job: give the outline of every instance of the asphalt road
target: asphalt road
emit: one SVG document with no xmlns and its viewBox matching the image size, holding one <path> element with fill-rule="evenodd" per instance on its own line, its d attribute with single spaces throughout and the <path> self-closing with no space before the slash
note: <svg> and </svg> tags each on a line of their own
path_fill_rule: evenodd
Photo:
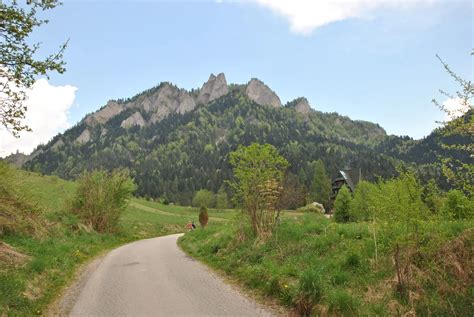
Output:
<svg viewBox="0 0 474 317">
<path fill-rule="evenodd" d="M 271 316 L 270 312 L 253 302 L 225 283 L 205 266 L 185 255 L 176 244 L 179 234 L 138 241 L 116 249 L 107 254 L 87 278 L 70 313 L 71 316 Z"/>
</svg>

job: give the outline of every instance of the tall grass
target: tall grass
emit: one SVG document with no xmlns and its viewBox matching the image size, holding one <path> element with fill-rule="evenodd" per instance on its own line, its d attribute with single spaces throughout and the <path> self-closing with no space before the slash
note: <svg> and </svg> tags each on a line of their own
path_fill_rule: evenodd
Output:
<svg viewBox="0 0 474 317">
<path fill-rule="evenodd" d="M 448 270 L 440 279 L 422 280 L 423 276 L 436 276 L 446 264 L 436 260 L 444 252 L 452 257 L 456 252 L 442 251 L 454 243 L 464 250 L 464 256 L 471 261 L 458 262 L 463 270 L 467 270 L 472 262 L 472 245 L 473 233 L 467 229 L 474 224 L 465 221 L 447 222 L 423 222 L 420 226 L 420 239 L 416 248 L 416 256 L 404 256 L 414 248 L 403 224 L 394 223 L 378 226 L 378 264 L 375 260 L 376 252 L 373 239 L 372 223 L 357 223 L 339 224 L 316 214 L 307 214 L 302 217 L 284 217 L 271 239 L 265 242 L 249 237 L 245 240 L 239 239 L 240 225 L 223 224 L 188 233 L 180 239 L 180 244 L 187 252 L 214 267 L 224 271 L 248 287 L 258 290 L 263 295 L 277 298 L 284 304 L 304 315 L 394 315 L 407 312 L 413 308 L 421 315 L 429 313 L 427 307 L 439 314 L 456 315 L 468 314 L 472 306 L 466 285 L 473 280 L 460 279 L 455 270 Z M 405 260 L 404 265 L 424 273 L 410 275 L 410 293 L 412 297 L 408 300 L 400 298 L 397 292 L 396 269 L 393 262 L 395 244 L 400 246 Z M 442 285 L 451 289 L 458 288 L 459 293 L 447 292 L 445 299 L 435 294 Z M 463 242 L 455 242 L 464 234 Z M 458 303 L 451 309 L 450 301 Z M 425 260 L 416 263 L 420 258 Z"/>
</svg>

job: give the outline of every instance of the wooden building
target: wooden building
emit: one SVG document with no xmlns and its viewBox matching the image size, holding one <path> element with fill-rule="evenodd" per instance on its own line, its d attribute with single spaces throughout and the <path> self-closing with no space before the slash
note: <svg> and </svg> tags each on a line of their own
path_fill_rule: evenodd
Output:
<svg viewBox="0 0 474 317">
<path fill-rule="evenodd" d="M 362 179 L 361 169 L 354 169 L 349 168 L 342 170 L 340 170 L 338 175 L 332 182 L 332 188 L 331 199 L 334 201 L 340 189 L 345 185 L 348 187 L 351 192 L 354 192 L 357 185 Z"/>
</svg>

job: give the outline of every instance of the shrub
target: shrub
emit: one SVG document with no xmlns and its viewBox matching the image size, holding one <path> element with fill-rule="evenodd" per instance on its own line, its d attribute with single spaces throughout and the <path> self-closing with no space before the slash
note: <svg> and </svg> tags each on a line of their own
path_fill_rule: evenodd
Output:
<svg viewBox="0 0 474 317">
<path fill-rule="evenodd" d="M 346 186 L 343 186 L 339 191 L 334 204 L 335 208 L 335 211 L 334 218 L 336 222 L 349 222 L 351 219 L 350 211 L 352 198 L 351 194 L 349 190 Z"/>
<path fill-rule="evenodd" d="M 325 212 L 324 207 L 322 209 L 321 206 L 315 204 L 314 202 L 303 207 L 298 208 L 297 211 L 300 212 L 307 212 L 318 213 L 320 214 Z"/>
<path fill-rule="evenodd" d="M 225 209 L 229 208 L 229 203 L 228 196 L 226 192 L 222 186 L 217 193 L 215 197 L 215 208 L 220 209 Z"/>
<path fill-rule="evenodd" d="M 215 207 L 214 206 L 215 200 L 214 193 L 208 190 L 202 189 L 198 191 L 197 191 L 192 201 L 192 205 L 195 207 L 205 206 L 209 208 Z"/>
<path fill-rule="evenodd" d="M 470 200 L 459 190 L 450 190 L 446 196 L 446 199 L 442 208 L 442 212 L 443 216 L 449 219 L 469 219 L 473 217 L 474 213 L 474 201 Z"/>
<path fill-rule="evenodd" d="M 118 225 L 121 213 L 127 206 L 128 200 L 135 189 L 135 185 L 129 176 L 128 172 L 124 170 L 118 170 L 111 173 L 103 171 L 85 172 L 78 181 L 78 187 L 71 203 L 71 212 L 76 215 L 86 225 L 90 226 L 99 232 L 110 232 L 116 230 Z"/>
<path fill-rule="evenodd" d="M 361 221 L 371 220 L 373 211 L 373 200 L 377 193 L 377 187 L 373 184 L 366 181 L 362 181 L 357 185 L 352 202 L 351 209 L 351 216 L 354 220 Z"/>
<path fill-rule="evenodd" d="M 392 221 L 403 222 L 412 227 L 421 220 L 427 220 L 430 214 L 427 207 L 422 200 L 423 187 L 412 172 L 402 172 L 398 178 L 378 182 L 378 189 L 370 201 L 371 208 L 377 212 L 376 217 L 388 221 Z"/>
<path fill-rule="evenodd" d="M 199 221 L 201 225 L 202 228 L 205 228 L 207 224 L 209 219 L 208 212 L 207 208 L 205 206 L 201 206 L 199 216 Z"/>
</svg>

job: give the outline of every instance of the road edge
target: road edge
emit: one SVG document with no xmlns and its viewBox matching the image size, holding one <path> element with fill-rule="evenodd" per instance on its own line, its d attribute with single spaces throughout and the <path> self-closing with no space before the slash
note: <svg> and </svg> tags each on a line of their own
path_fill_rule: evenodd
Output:
<svg viewBox="0 0 474 317">
<path fill-rule="evenodd" d="M 263 308 L 270 312 L 276 316 L 287 317 L 298 316 L 294 311 L 280 304 L 277 299 L 273 298 L 266 297 L 253 290 L 246 287 L 238 280 L 234 277 L 219 269 L 211 266 L 207 263 L 195 257 L 194 257 L 184 250 L 180 243 L 180 237 L 177 241 L 177 245 L 180 250 L 188 257 L 193 260 L 199 263 L 208 269 L 208 271 L 214 274 L 226 284 L 236 291 L 241 295 L 247 299 L 254 302 Z M 183 236 L 187 233 L 185 233 L 181 236 Z"/>
<path fill-rule="evenodd" d="M 45 312 L 45 316 L 68 316 L 81 292 L 81 291 L 95 270 L 102 262 L 105 257 L 112 250 L 106 250 L 97 255 L 80 265 L 76 270 L 72 279 L 58 294 L 54 300 L 47 308 Z"/>
</svg>

